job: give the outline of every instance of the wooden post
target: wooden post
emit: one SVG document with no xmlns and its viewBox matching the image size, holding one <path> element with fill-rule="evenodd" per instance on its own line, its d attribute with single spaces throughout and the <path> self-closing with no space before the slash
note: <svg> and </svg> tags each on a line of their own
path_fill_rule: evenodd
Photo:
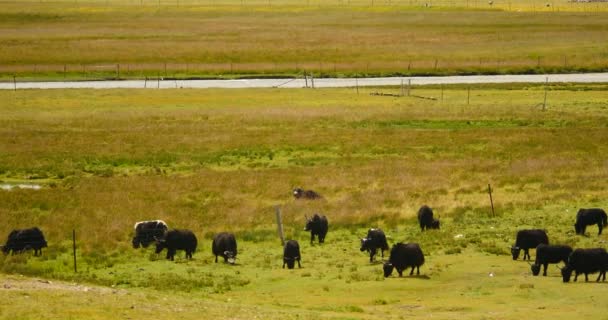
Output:
<svg viewBox="0 0 608 320">
<path fill-rule="evenodd" d="M 147 76 L 145 77 L 144 88 L 147 88 L 147 83 L 148 77 Z"/>
<path fill-rule="evenodd" d="M 73 256 L 74 268 L 74 272 L 77 273 L 77 267 L 76 250 L 76 233 L 74 228 L 73 231 Z"/>
<path fill-rule="evenodd" d="M 314 82 L 314 75 L 315 74 L 311 73 L 311 86 L 314 90 L 315 87 Z"/>
<path fill-rule="evenodd" d="M 468 87 L 467 90 L 467 105 L 471 104 L 470 103 L 470 87 Z"/>
<path fill-rule="evenodd" d="M 63 71 L 64 81 L 66 78 L 67 68 L 66 64 L 64 64 Z"/>
<path fill-rule="evenodd" d="M 411 79 L 408 79 L 408 85 L 407 92 L 407 96 L 410 96 L 411 86 Z"/>
<path fill-rule="evenodd" d="M 157 89 L 161 88 L 160 87 L 160 74 L 157 74 Z"/>
<path fill-rule="evenodd" d="M 490 199 L 492 212 L 492 216 L 495 216 L 495 212 L 493 203 L 492 192 L 491 186 L 492 185 L 488 184 L 488 191 Z"/>
<path fill-rule="evenodd" d="M 284 246 L 285 242 L 284 238 L 284 234 L 283 230 L 281 214 L 281 210 L 279 205 L 278 204 L 275 208 L 276 217 L 278 230 L 278 234 L 281 241 L 281 245 Z"/>
<path fill-rule="evenodd" d="M 304 72 L 305 82 L 305 87 L 308 88 L 308 76 L 306 72 Z"/>
<path fill-rule="evenodd" d="M 359 89 L 358 82 L 358 78 L 355 78 L 356 82 L 356 90 L 358 96 L 359 94 Z"/>
<path fill-rule="evenodd" d="M 543 106 L 542 111 L 545 111 L 546 109 L 547 92 L 548 82 L 548 77 L 546 77 L 546 79 L 544 91 L 544 95 Z"/>
<path fill-rule="evenodd" d="M 16 78 L 16 77 L 17 76 L 13 75 L 14 90 L 15 91 L 17 91 Z"/>
</svg>

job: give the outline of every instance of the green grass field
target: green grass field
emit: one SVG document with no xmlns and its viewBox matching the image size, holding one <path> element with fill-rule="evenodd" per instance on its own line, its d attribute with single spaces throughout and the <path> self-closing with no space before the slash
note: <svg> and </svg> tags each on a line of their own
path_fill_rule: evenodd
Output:
<svg viewBox="0 0 608 320">
<path fill-rule="evenodd" d="M 608 64 L 607 4 L 541 1 L 493 1 L 492 5 L 481 0 L 427 1 L 420 0 L 372 1 L 241 1 L 233 0 L 164 2 L 164 1 L 111 1 L 0 1 L 0 81 L 10 81 L 14 75 L 20 80 L 63 79 L 81 80 L 88 79 L 163 77 L 176 78 L 276 76 L 301 76 L 304 71 L 320 76 L 337 76 L 514 73 L 605 71 Z"/>
<path fill-rule="evenodd" d="M 400 88 L 332 89 L 178 90 L 29 90 L 0 92 L 0 184 L 41 184 L 41 190 L 0 190 L 0 238 L 14 229 L 37 225 L 45 232 L 49 245 L 40 258 L 29 255 L 0 256 L 0 299 L 12 302 L 0 308 L 0 318 L 38 319 L 67 318 L 153 317 L 161 312 L 168 318 L 397 319 L 412 317 L 422 318 L 519 319 L 532 314 L 544 318 L 603 317 L 607 309 L 602 301 L 608 289 L 605 283 L 562 283 L 557 269 L 552 265 L 548 277 L 532 277 L 526 262 L 512 261 L 508 250 L 519 228 L 546 228 L 551 242 L 581 247 L 605 247 L 606 235 L 598 236 L 595 226 L 588 229 L 589 237 L 575 236 L 572 225 L 578 207 L 607 207 L 608 95 L 606 85 L 553 85 L 548 87 L 546 111 L 541 110 L 544 86 L 520 84 L 473 86 L 467 104 L 467 86 L 414 87 L 411 94 L 436 100 L 408 97 L 372 96 L 371 92 L 398 93 Z M 370 264 L 366 255 L 359 251 L 359 240 L 369 227 L 382 227 L 393 242 L 419 242 L 427 258 L 420 277 L 383 278 L 380 263 Z M 200 241 L 193 261 L 185 261 L 181 252 L 173 263 L 149 250 L 135 250 L 130 247 L 133 223 L 145 219 L 164 219 L 172 227 L 193 229 Z M 281 270 L 282 250 L 276 232 L 274 209 L 281 205 L 286 236 L 301 241 L 303 269 Z M 236 233 L 240 250 L 236 266 L 212 263 L 211 235 L 225 230 Z M 304 216 L 318 211 L 328 215 L 331 227 L 325 244 L 310 246 L 304 228 Z M 414 216 L 419 206 L 427 203 L 442 220 L 442 230 L 421 233 Z M 290 189 L 297 186 L 314 189 L 324 196 L 324 200 L 309 202 L 293 200 Z M 78 274 L 73 271 L 70 236 L 75 228 L 78 242 Z M 487 185 L 492 183 L 496 214 L 491 214 Z"/>
</svg>

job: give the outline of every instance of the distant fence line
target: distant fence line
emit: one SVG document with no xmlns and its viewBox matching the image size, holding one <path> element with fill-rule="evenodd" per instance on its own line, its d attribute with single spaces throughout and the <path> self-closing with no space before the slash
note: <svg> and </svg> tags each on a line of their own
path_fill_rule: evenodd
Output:
<svg viewBox="0 0 608 320">
<path fill-rule="evenodd" d="M 271 6 L 326 7 L 339 7 L 358 6 L 367 7 L 408 6 L 413 7 L 420 6 L 429 8 L 438 7 L 458 8 L 495 9 L 514 11 L 522 10 L 544 12 L 577 11 L 587 12 L 608 10 L 608 0 L 530 0 L 526 1 L 518 0 L 127 0 L 121 1 L 109 0 L 29 0 L 36 3 L 55 2 L 71 3 L 82 6 L 90 5 L 101 6 L 156 6 L 169 7 L 192 6 Z"/>
<path fill-rule="evenodd" d="M 307 72 L 320 76 L 371 76 L 394 75 L 412 76 L 419 75 L 472 74 L 497 73 L 541 73 L 553 70 L 561 72 L 574 71 L 608 71 L 608 56 L 599 54 L 594 57 L 584 56 L 532 57 L 514 60 L 496 59 L 454 60 L 444 59 L 414 60 L 401 60 L 386 62 L 333 62 L 329 61 L 307 62 L 265 62 L 185 63 L 104 63 L 82 64 L 43 64 L 21 65 L 0 65 L 0 81 L 12 81 L 13 76 L 33 80 L 38 76 L 42 78 L 49 77 L 82 80 L 165 78 L 172 79 L 200 78 L 236 75 L 291 75 Z"/>
</svg>

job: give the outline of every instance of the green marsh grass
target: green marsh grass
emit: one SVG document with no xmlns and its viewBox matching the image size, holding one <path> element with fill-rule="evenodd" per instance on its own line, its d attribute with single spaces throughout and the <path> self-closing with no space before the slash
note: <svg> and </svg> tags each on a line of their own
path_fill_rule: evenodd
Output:
<svg viewBox="0 0 608 320">
<path fill-rule="evenodd" d="M 607 293 L 605 284 L 581 283 L 562 284 L 554 265 L 546 278 L 531 276 L 527 262 L 512 261 L 508 250 L 519 228 L 545 228 L 552 242 L 581 247 L 605 246 L 606 235 L 596 236 L 596 227 L 588 227 L 588 237 L 575 236 L 572 224 L 578 207 L 606 207 L 608 104 L 605 84 L 549 86 L 546 112 L 539 107 L 545 94 L 543 85 L 474 85 L 467 105 L 467 86 L 445 86 L 440 101 L 441 87 L 414 87 L 411 93 L 439 100 L 404 97 L 371 96 L 371 92 L 399 93 L 398 88 L 335 89 L 176 90 L 32 90 L 0 93 L 0 179 L 5 183 L 23 182 L 43 184 L 43 189 L 0 191 L 0 237 L 12 229 L 37 225 L 45 232 L 49 245 L 41 257 L 26 255 L 0 256 L 1 281 L 10 287 L 0 290 L 0 297 L 14 301 L 0 310 L 0 317 L 35 318 L 48 309 L 56 317 L 108 318 L 117 314 L 133 317 L 151 315 L 160 310 L 170 310 L 169 318 L 199 318 L 203 315 L 221 318 L 315 318 L 398 319 L 406 317 L 517 319 L 532 313 L 559 319 L 600 316 L 606 309 L 596 302 Z M 419 277 L 383 278 L 380 263 L 369 264 L 367 255 L 359 251 L 359 240 L 370 226 L 384 228 L 391 242 L 419 242 L 428 259 Z M 130 246 L 134 221 L 163 218 L 172 227 L 193 229 L 200 242 L 193 261 L 186 261 L 181 252 L 174 263 L 148 250 L 134 250 Z M 281 247 L 276 234 L 274 206 L 281 205 L 286 237 L 301 242 L 303 268 L 289 271 L 281 269 Z M 211 236 L 220 231 L 234 231 L 240 244 L 236 267 L 212 262 Z M 329 216 L 330 230 L 325 245 L 310 245 L 303 217 L 319 211 Z M 414 217 L 419 206 L 427 203 L 442 220 L 442 230 L 421 233 Z M 290 190 L 297 186 L 314 189 L 325 199 L 311 202 L 293 200 Z M 77 230 L 79 273 L 72 272 L 71 230 Z M 496 213 L 492 216 L 486 188 L 491 182 Z M 73 289 L 73 282 L 91 286 L 91 293 Z M 41 282 L 37 278 L 49 279 L 55 286 Z"/>
</svg>

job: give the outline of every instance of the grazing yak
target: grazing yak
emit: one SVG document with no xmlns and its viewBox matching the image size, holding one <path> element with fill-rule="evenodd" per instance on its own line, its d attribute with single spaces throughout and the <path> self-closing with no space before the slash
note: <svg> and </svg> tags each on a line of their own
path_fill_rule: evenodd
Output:
<svg viewBox="0 0 608 320">
<path fill-rule="evenodd" d="M 299 269 L 301 266 L 300 262 L 301 258 L 299 244 L 296 240 L 288 240 L 285 244 L 284 248 L 283 261 L 283 269 L 287 263 L 288 269 L 293 269 L 297 260 Z"/>
<path fill-rule="evenodd" d="M 540 272 L 541 266 L 543 266 L 543 276 L 547 276 L 547 268 L 549 263 L 553 264 L 563 262 L 567 264 L 569 257 L 573 250 L 570 246 L 562 245 L 555 245 L 539 244 L 536 248 L 536 259 L 534 264 L 531 264 L 531 269 L 534 276 L 538 276 Z"/>
<path fill-rule="evenodd" d="M 319 194 L 312 190 L 304 190 L 301 188 L 295 188 L 293 191 L 293 196 L 297 199 L 304 199 L 313 200 L 321 198 Z"/>
<path fill-rule="evenodd" d="M 218 263 L 218 256 L 222 256 L 224 258 L 224 262 L 227 262 L 231 264 L 235 263 L 237 252 L 237 243 L 234 235 L 226 232 L 222 232 L 215 235 L 213 239 L 212 246 L 212 251 L 215 256 L 215 262 Z"/>
<path fill-rule="evenodd" d="M 37 256 L 42 254 L 42 248 L 47 247 L 47 243 L 41 230 L 37 226 L 29 229 L 13 230 L 9 235 L 6 243 L 2 249 L 3 253 L 7 255 L 10 251 L 13 254 L 17 253 L 21 253 L 27 250 L 34 249 L 34 255 Z"/>
<path fill-rule="evenodd" d="M 148 221 L 143 221 L 135 223 L 134 228 L 135 234 L 132 241 L 133 248 L 137 248 L 141 247 L 146 248 L 152 243 L 155 242 L 155 238 L 160 238 L 168 230 L 168 226 L 164 221 L 160 220 L 152 220 Z"/>
<path fill-rule="evenodd" d="M 568 260 L 567 264 L 561 271 L 563 282 L 569 282 L 572 272 L 575 272 L 575 276 L 574 281 L 576 281 L 579 274 L 584 273 L 586 283 L 588 280 L 588 274 L 599 272 L 599 275 L 596 281 L 598 282 L 602 276 L 604 282 L 606 278 L 606 272 L 608 268 L 608 254 L 604 248 L 594 248 L 592 249 L 577 249 L 573 251 Z"/>
<path fill-rule="evenodd" d="M 591 209 L 581 209 L 577 212 L 576 221 L 574 225 L 576 234 L 583 235 L 585 234 L 586 228 L 589 225 L 598 224 L 598 235 L 601 235 L 604 226 L 608 225 L 608 217 L 606 213 L 603 209 L 597 208 L 593 208 Z"/>
<path fill-rule="evenodd" d="M 517 260 L 520 253 L 520 250 L 524 249 L 524 255 L 523 259 L 526 260 L 526 256 L 530 261 L 529 249 L 535 248 L 540 244 L 549 244 L 548 238 L 546 232 L 540 229 L 531 229 L 527 230 L 521 230 L 517 232 L 516 241 L 515 245 L 511 247 L 511 251 L 513 260 Z"/>
<path fill-rule="evenodd" d="M 195 251 L 197 246 L 197 239 L 193 232 L 189 230 L 181 229 L 183 230 L 173 229 L 165 232 L 161 238 L 156 238 L 156 249 L 155 251 L 158 255 L 163 249 L 167 248 L 167 254 L 166 258 L 172 261 L 174 260 L 174 256 L 177 250 L 185 250 L 187 259 L 192 259 L 192 255 Z"/>
<path fill-rule="evenodd" d="M 328 231 L 328 222 L 326 216 L 320 216 L 316 214 L 311 218 L 306 217 L 306 222 L 305 231 L 310 231 L 311 235 L 311 239 L 310 242 L 312 246 L 314 239 L 317 235 L 319 243 L 323 243 L 326 235 Z"/>
<path fill-rule="evenodd" d="M 385 234 L 381 229 L 371 228 L 373 229 L 369 229 L 366 238 L 361 238 L 361 246 L 360 251 L 368 251 L 370 255 L 370 262 L 373 262 L 374 256 L 376 255 L 377 249 L 380 249 L 381 255 L 384 258 L 383 252 L 389 249 Z"/>
<path fill-rule="evenodd" d="M 427 205 L 423 205 L 418 211 L 417 215 L 418 221 L 420 225 L 421 231 L 424 231 L 426 227 L 426 229 L 438 229 L 440 228 L 440 224 L 439 220 L 433 218 L 433 210 L 429 207 Z"/>
<path fill-rule="evenodd" d="M 397 243 L 391 249 L 389 261 L 383 265 L 384 275 L 385 277 L 389 277 L 392 273 L 393 269 L 396 269 L 400 277 L 402 277 L 402 272 L 409 267 L 411 267 L 410 277 L 413 273 L 415 267 L 417 270 L 417 275 L 419 275 L 419 267 L 423 265 L 425 261 L 423 252 L 417 243 L 409 243 L 405 244 L 401 243 Z"/>
</svg>

